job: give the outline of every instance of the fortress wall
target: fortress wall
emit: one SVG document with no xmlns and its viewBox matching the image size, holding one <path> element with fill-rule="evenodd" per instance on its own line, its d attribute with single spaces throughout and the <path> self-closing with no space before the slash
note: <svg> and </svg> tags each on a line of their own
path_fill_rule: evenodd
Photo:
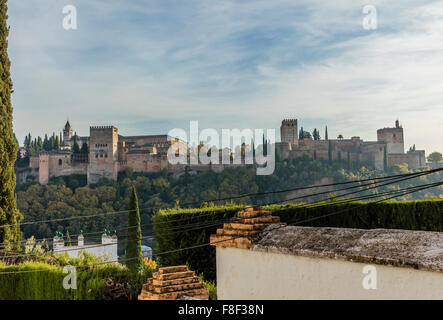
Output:
<svg viewBox="0 0 443 320">
<path fill-rule="evenodd" d="M 373 163 L 374 167 L 379 170 L 384 170 L 384 154 L 385 154 L 384 150 L 386 146 L 386 144 L 382 143 L 366 143 L 362 144 L 362 161 L 367 162 Z"/>
<path fill-rule="evenodd" d="M 408 168 L 411 169 L 417 169 L 426 165 L 425 164 L 421 165 L 420 164 L 420 154 L 418 153 L 408 153 L 406 154 L 389 154 L 388 157 L 388 165 L 390 166 L 407 163 L 408 164 Z"/>
<path fill-rule="evenodd" d="M 38 155 L 36 156 L 31 156 L 29 162 L 29 167 L 33 169 L 38 169 L 39 167 L 39 157 Z"/>
<path fill-rule="evenodd" d="M 318 140 L 306 139 L 302 139 L 304 140 L 299 140 L 299 146 L 302 146 L 310 149 L 319 151 L 320 150 L 328 150 L 328 145 L 329 145 L 327 140 Z"/>
<path fill-rule="evenodd" d="M 49 180 L 53 177 L 70 175 L 73 174 L 87 174 L 87 169 L 88 163 L 84 162 L 75 162 L 71 161 L 71 154 L 49 154 Z"/>
</svg>

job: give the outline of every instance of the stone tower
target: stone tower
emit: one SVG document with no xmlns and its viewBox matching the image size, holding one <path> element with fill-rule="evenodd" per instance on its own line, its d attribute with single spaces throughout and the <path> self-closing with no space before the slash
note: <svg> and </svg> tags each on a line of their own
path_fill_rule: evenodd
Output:
<svg viewBox="0 0 443 320">
<path fill-rule="evenodd" d="M 403 129 L 398 120 L 395 121 L 395 127 L 391 128 L 385 128 L 377 130 L 377 141 L 386 143 L 387 149 L 388 154 L 404 154 L 404 138 Z"/>
<path fill-rule="evenodd" d="M 282 122 L 280 129 L 281 141 L 281 142 L 285 142 L 290 144 L 293 145 L 298 145 L 298 120 L 296 119 L 284 119 Z"/>
<path fill-rule="evenodd" d="M 63 130 L 63 141 L 67 141 L 71 140 L 71 139 L 73 135 L 73 130 L 69 122 L 70 121 L 67 121 Z"/>
<path fill-rule="evenodd" d="M 113 126 L 102 126 L 98 127 L 90 127 L 89 163 L 87 173 L 88 184 L 98 182 L 99 179 L 103 177 L 116 180 L 118 173 L 118 129 Z"/>
</svg>

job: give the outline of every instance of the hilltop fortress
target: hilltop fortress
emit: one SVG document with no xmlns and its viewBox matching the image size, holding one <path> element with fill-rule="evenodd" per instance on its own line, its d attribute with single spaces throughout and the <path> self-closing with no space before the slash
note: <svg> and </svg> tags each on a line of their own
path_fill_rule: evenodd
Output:
<svg viewBox="0 0 443 320">
<path fill-rule="evenodd" d="M 159 172 L 164 169 L 177 173 L 185 171 L 186 164 L 170 164 L 167 157 L 168 150 L 172 144 L 179 143 L 183 149 L 189 150 L 187 142 L 167 135 L 125 136 L 119 135 L 116 127 L 112 126 L 90 127 L 90 135 L 87 137 L 73 136 L 73 129 L 68 121 L 63 130 L 63 143 L 58 151 L 42 152 L 30 157 L 29 167 L 16 172 L 19 183 L 25 181 L 28 176 L 32 176 L 38 179 L 39 183 L 46 184 L 54 177 L 75 174 L 87 175 L 87 183 L 96 183 L 101 178 L 117 179 L 118 173 L 128 168 L 136 172 Z M 357 137 L 349 139 L 339 139 L 317 140 L 310 138 L 299 139 L 298 119 L 284 119 L 280 128 L 281 142 L 275 143 L 275 151 L 280 159 L 291 159 L 307 155 L 315 159 L 344 160 L 358 161 L 372 164 L 377 170 L 385 170 L 387 166 L 406 163 L 410 169 L 416 169 L 426 165 L 425 150 L 410 150 L 404 153 L 404 135 L 402 126 L 396 120 L 395 127 L 379 129 L 377 133 L 377 141 L 364 141 Z M 231 164 L 192 165 L 192 170 L 214 170 L 221 171 L 227 166 L 233 166 L 232 159 L 236 156 L 231 151 Z M 74 144 L 82 147 L 85 143 L 88 148 L 87 152 L 74 152 Z M 242 152 L 250 146 L 243 145 Z"/>
<path fill-rule="evenodd" d="M 308 155 L 316 159 L 345 160 L 359 161 L 363 163 L 369 163 L 379 170 L 384 170 L 388 167 L 398 164 L 406 163 L 410 169 L 417 169 L 426 165 L 425 151 L 412 149 L 405 153 L 404 148 L 404 133 L 403 128 L 397 119 L 394 127 L 381 129 L 377 130 L 377 141 L 364 141 L 357 136 L 347 139 L 339 139 L 317 140 L 310 138 L 299 139 L 298 123 L 297 119 L 287 119 L 282 121 L 280 129 L 281 137 L 281 142 L 276 143 L 276 151 L 279 156 L 284 159 L 296 158 L 304 155 Z"/>
</svg>

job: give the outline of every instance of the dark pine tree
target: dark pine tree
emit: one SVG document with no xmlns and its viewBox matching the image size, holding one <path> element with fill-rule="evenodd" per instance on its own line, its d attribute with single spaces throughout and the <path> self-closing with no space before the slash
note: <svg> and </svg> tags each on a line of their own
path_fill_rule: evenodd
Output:
<svg viewBox="0 0 443 320">
<path fill-rule="evenodd" d="M 14 164 L 16 160 L 18 147 L 14 139 L 13 130 L 13 110 L 11 102 L 12 82 L 10 74 L 10 62 L 7 51 L 9 29 L 7 25 L 7 0 L 0 0 L 0 227 L 0 243 L 11 244 L 11 247 L 16 247 L 21 238 L 19 223 L 22 217 L 17 208 L 16 199 L 14 192 L 16 183 Z"/>
<path fill-rule="evenodd" d="M 66 240 L 67 246 L 71 246 L 72 244 L 71 245 L 71 240 L 69 232 L 69 230 L 67 230 L 66 233 Z"/>
<path fill-rule="evenodd" d="M 80 147 L 79 147 L 77 134 L 75 133 L 74 137 L 73 146 L 73 152 L 76 153 L 80 153 Z"/>
<path fill-rule="evenodd" d="M 326 125 L 325 132 L 325 140 L 328 140 L 328 129 Z"/>
<path fill-rule="evenodd" d="M 86 142 L 83 142 L 80 152 L 84 154 L 88 154 L 89 150 L 88 146 Z"/>
<path fill-rule="evenodd" d="M 139 212 L 138 199 L 135 186 L 132 186 L 132 192 L 130 197 L 127 229 L 126 252 L 125 260 L 126 262 L 126 266 L 134 273 L 139 271 L 142 266 L 141 239 L 140 214 Z"/>
<path fill-rule="evenodd" d="M 330 141 L 329 140 L 328 147 L 328 159 L 331 163 L 333 159 L 332 152 L 332 145 Z"/>
</svg>

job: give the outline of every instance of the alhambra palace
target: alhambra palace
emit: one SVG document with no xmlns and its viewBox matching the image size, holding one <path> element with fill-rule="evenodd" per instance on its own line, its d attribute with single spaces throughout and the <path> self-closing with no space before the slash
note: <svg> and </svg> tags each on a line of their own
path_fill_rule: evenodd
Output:
<svg viewBox="0 0 443 320">
<path fill-rule="evenodd" d="M 68 120 L 63 130 L 63 144 L 59 151 L 43 152 L 31 157 L 29 167 L 17 173 L 18 182 L 25 181 L 28 176 L 34 177 L 42 184 L 47 184 L 51 178 L 65 175 L 78 174 L 87 175 L 87 183 L 96 183 L 101 178 L 117 179 L 118 173 L 130 167 L 134 172 L 160 172 L 163 168 L 175 173 L 180 173 L 185 171 L 186 164 L 170 164 L 167 157 L 168 150 L 172 144 L 177 143 L 187 150 L 189 146 L 186 142 L 167 135 L 123 136 L 118 133 L 118 129 L 113 126 L 90 127 L 90 133 L 88 137 L 76 137 L 77 143 L 81 146 L 85 143 L 89 148 L 88 153 L 73 153 L 74 142 L 73 129 Z M 394 127 L 377 130 L 377 141 L 364 141 L 357 136 L 350 139 L 339 139 L 317 140 L 309 138 L 299 139 L 298 119 L 284 119 L 280 127 L 281 141 L 274 144 L 277 156 L 281 159 L 291 159 L 307 155 L 315 159 L 347 160 L 359 161 L 372 164 L 377 170 L 384 170 L 386 166 L 406 163 L 410 169 L 417 169 L 426 165 L 425 151 L 412 149 L 405 153 L 403 128 L 397 119 Z M 189 165 L 191 170 L 222 170 L 227 166 L 239 165 L 233 163 L 234 153 L 230 151 L 231 159 L 231 164 L 208 164 Z"/>
</svg>

